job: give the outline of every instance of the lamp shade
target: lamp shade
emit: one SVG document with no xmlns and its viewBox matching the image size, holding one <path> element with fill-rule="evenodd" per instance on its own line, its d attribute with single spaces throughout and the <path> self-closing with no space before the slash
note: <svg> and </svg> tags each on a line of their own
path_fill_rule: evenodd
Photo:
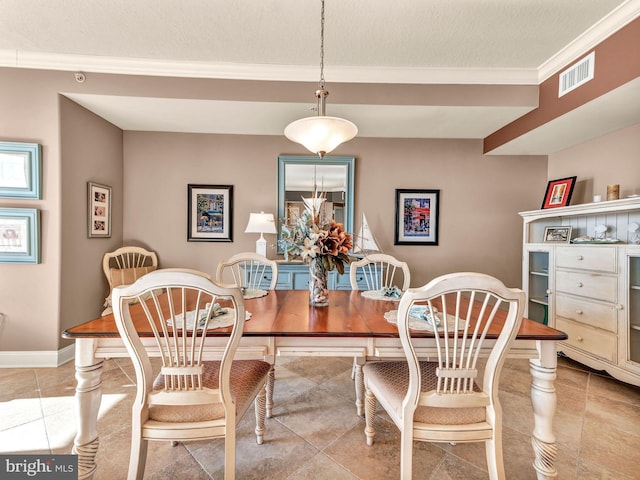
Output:
<svg viewBox="0 0 640 480">
<path fill-rule="evenodd" d="M 321 156 L 321 157 L 332 151 L 342 143 L 350 140 L 355 137 L 358 131 L 356 125 L 349 121 L 338 117 L 320 116 L 301 118 L 291 123 L 285 128 L 284 133 L 287 138 L 292 141 L 301 144 L 310 151 Z"/>
<path fill-rule="evenodd" d="M 260 236 L 256 242 L 256 253 L 266 256 L 266 241 L 263 236 L 263 233 L 277 234 L 277 231 L 273 214 L 269 214 L 262 212 L 258 213 L 250 213 L 249 221 L 245 230 L 245 233 L 260 233 Z"/>
<path fill-rule="evenodd" d="M 274 234 L 278 232 L 275 225 L 274 215 L 272 214 L 262 212 L 260 213 L 250 213 L 249 221 L 245 230 L 245 233 L 269 233 Z"/>
</svg>

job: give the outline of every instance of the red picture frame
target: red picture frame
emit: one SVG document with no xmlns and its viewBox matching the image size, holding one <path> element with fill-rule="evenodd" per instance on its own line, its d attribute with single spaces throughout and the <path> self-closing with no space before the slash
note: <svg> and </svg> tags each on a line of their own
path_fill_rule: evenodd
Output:
<svg viewBox="0 0 640 480">
<path fill-rule="evenodd" d="M 544 209 L 563 207 L 569 205 L 577 177 L 575 176 L 549 181 L 541 208 Z"/>
</svg>

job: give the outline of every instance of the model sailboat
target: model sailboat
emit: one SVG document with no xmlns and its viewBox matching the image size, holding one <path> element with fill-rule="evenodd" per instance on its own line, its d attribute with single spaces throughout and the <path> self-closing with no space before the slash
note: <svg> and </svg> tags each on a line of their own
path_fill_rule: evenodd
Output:
<svg viewBox="0 0 640 480">
<path fill-rule="evenodd" d="M 363 212 L 362 217 L 362 221 L 359 232 L 355 236 L 354 246 L 352 256 L 360 258 L 372 253 L 381 253 L 382 251 L 369 227 L 365 214 Z"/>
</svg>

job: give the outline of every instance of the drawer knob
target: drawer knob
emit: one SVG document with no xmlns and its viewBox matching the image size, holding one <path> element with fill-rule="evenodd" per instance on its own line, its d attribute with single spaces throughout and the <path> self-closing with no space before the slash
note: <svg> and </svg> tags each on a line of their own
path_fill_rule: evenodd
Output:
<svg viewBox="0 0 640 480">
<path fill-rule="evenodd" d="M 576 286 L 578 287 L 582 287 L 583 285 L 583 283 L 581 282 L 576 282 Z"/>
<path fill-rule="evenodd" d="M 581 342 L 583 341 L 583 337 L 581 336 L 577 336 L 577 340 Z"/>
<path fill-rule="evenodd" d="M 577 260 L 582 260 L 585 258 L 581 255 L 577 255 Z"/>
<path fill-rule="evenodd" d="M 576 314 L 581 315 L 583 314 L 583 311 L 579 309 L 578 308 L 575 312 Z"/>
<path fill-rule="evenodd" d="M 546 292 L 547 294 L 551 294 L 552 293 L 550 289 L 547 289 Z"/>
</svg>

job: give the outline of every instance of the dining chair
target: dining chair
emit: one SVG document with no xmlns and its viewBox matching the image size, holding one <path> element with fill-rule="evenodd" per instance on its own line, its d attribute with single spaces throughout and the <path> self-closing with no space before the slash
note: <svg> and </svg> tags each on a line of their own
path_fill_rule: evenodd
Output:
<svg viewBox="0 0 640 480">
<path fill-rule="evenodd" d="M 158 263 L 157 255 L 154 251 L 149 251 L 141 247 L 131 246 L 126 246 L 104 254 L 102 264 L 103 271 L 109 285 L 109 292 L 105 300 L 102 316 L 108 315 L 112 312 L 111 295 L 114 288 L 121 285 L 126 285 L 134 283 L 137 279 L 146 274 L 157 269 Z"/>
<path fill-rule="evenodd" d="M 260 360 L 234 360 L 235 354 L 242 336 L 247 313 L 240 290 L 236 287 L 227 287 L 211 281 L 204 276 L 192 272 L 158 270 L 142 277 L 133 284 L 114 288 L 113 295 L 114 316 L 119 333 L 133 362 L 136 378 L 136 394 L 132 408 L 131 447 L 128 480 L 143 479 L 149 441 L 169 441 L 174 442 L 221 438 L 225 440 L 224 479 L 235 479 L 236 426 L 253 401 L 255 405 L 257 444 L 263 444 L 265 417 L 265 386 L 270 364 Z M 218 358 L 203 360 L 207 333 L 220 328 L 226 334 L 230 330 L 225 348 L 208 353 Z M 149 345 L 159 353 L 162 364 L 158 375 L 154 374 L 148 353 L 137 330 L 151 332 L 155 340 Z M 137 299 L 139 304 L 131 304 L 130 299 Z"/>
<path fill-rule="evenodd" d="M 376 291 L 380 291 L 385 287 L 391 288 L 395 286 L 402 285 L 401 289 L 402 293 L 410 287 L 410 270 L 408 264 L 391 255 L 382 253 L 375 253 L 366 256 L 360 260 L 351 263 L 349 272 L 351 289 L 358 290 L 363 278 L 367 290 Z M 356 389 L 362 388 L 363 384 L 361 379 L 357 380 L 361 373 L 356 359 L 354 359 L 351 376 L 353 380 L 356 380 Z M 357 396 L 362 399 L 362 394 Z"/>
<path fill-rule="evenodd" d="M 351 263 L 349 275 L 352 290 L 358 290 L 358 275 L 363 275 L 367 290 L 380 290 L 384 287 L 390 287 L 397 286 L 403 291 L 410 287 L 410 270 L 407 263 L 399 260 L 392 255 L 380 253 L 375 253 L 366 256 L 360 260 Z"/>
<path fill-rule="evenodd" d="M 251 298 L 265 293 L 261 292 L 266 285 L 268 290 L 275 290 L 278 278 L 278 265 L 276 261 L 254 252 L 242 252 L 218 263 L 215 279 L 219 282 L 226 282 L 230 280 L 241 289 L 245 298 Z M 271 418 L 273 406 L 273 390 L 275 382 L 275 366 L 272 365 L 268 375 L 267 385 L 266 412 L 267 418 Z"/>
<path fill-rule="evenodd" d="M 216 278 L 219 282 L 224 282 L 230 280 L 236 285 L 247 290 L 259 290 L 263 289 L 274 290 L 276 286 L 278 274 L 278 266 L 276 261 L 254 252 L 243 252 L 234 255 L 228 259 L 220 262 L 217 267 Z"/>
<path fill-rule="evenodd" d="M 365 432 L 367 445 L 372 446 L 374 438 L 376 402 L 381 405 L 399 429 L 401 434 L 400 458 L 402 479 L 412 479 L 412 457 L 413 441 L 442 442 L 484 442 L 489 476 L 493 480 L 505 478 L 502 445 L 502 411 L 498 397 L 499 378 L 507 353 L 515 338 L 523 317 L 525 295 L 523 290 L 508 288 L 499 280 L 484 274 L 463 272 L 449 274 L 436 278 L 424 286 L 407 290 L 403 295 L 397 311 L 398 331 L 406 361 L 384 361 L 368 363 L 363 367 L 366 393 Z M 420 348 L 416 333 L 427 334 L 435 330 L 436 351 L 431 362 L 418 360 Z M 489 354 L 480 380 L 478 357 Z"/>
</svg>

